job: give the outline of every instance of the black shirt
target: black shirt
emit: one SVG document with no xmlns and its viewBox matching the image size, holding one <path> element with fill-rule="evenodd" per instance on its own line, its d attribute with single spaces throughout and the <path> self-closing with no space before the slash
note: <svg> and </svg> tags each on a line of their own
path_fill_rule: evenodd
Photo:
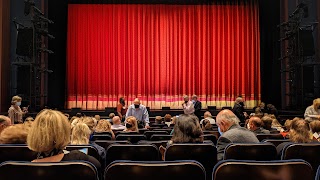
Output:
<svg viewBox="0 0 320 180">
<path fill-rule="evenodd" d="M 101 167 L 101 165 L 99 161 L 93 157 L 89 155 L 87 155 L 82 152 L 77 150 L 73 150 L 73 151 L 68 152 L 70 153 L 65 154 L 61 161 L 71 161 L 78 160 L 87 161 L 91 163 L 99 170 Z"/>
</svg>

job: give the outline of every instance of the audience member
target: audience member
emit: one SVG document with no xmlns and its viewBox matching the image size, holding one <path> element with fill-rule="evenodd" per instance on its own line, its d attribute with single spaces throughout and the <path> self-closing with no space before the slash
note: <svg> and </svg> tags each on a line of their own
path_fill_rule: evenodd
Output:
<svg viewBox="0 0 320 180">
<path fill-rule="evenodd" d="M 237 116 L 241 123 L 245 123 L 245 121 L 248 116 L 248 115 L 244 110 L 244 99 L 241 97 L 237 97 L 235 101 L 234 108 L 233 106 L 232 112 Z"/>
<path fill-rule="evenodd" d="M 199 101 L 197 96 L 195 95 L 192 96 L 192 100 L 194 107 L 194 114 L 199 118 L 197 119 L 201 120 L 201 115 L 202 103 Z"/>
<path fill-rule="evenodd" d="M 320 120 L 320 98 L 318 98 L 314 100 L 312 105 L 306 108 L 304 115 L 306 121 L 311 122 L 315 120 Z"/>
<path fill-rule="evenodd" d="M 277 119 L 278 116 L 278 111 L 275 106 L 271 104 L 267 104 L 267 106 L 266 113 L 274 115 Z"/>
<path fill-rule="evenodd" d="M 149 128 L 149 115 L 147 109 L 144 105 L 141 105 L 140 101 L 137 97 L 134 101 L 134 104 L 130 105 L 127 111 L 126 116 L 126 117 L 133 116 L 134 116 L 141 126 L 145 128 Z"/>
<path fill-rule="evenodd" d="M 100 115 L 95 115 L 94 117 L 98 122 L 101 118 Z"/>
<path fill-rule="evenodd" d="M 120 97 L 119 102 L 118 106 L 117 104 L 117 110 L 118 116 L 119 116 L 121 121 L 124 122 L 126 113 L 127 111 L 126 102 L 125 104 L 125 99 L 124 97 Z"/>
<path fill-rule="evenodd" d="M 201 126 L 202 124 L 205 119 L 210 121 L 210 124 L 216 124 L 215 120 L 216 119 L 212 118 L 212 114 L 208 111 L 207 110 L 204 114 L 204 120 L 203 118 L 200 122 Z"/>
<path fill-rule="evenodd" d="M 27 137 L 29 129 L 29 127 L 24 125 L 25 124 L 15 124 L 17 125 L 10 126 L 4 129 L 3 130 L 0 134 L 0 144 L 26 144 Z"/>
<path fill-rule="evenodd" d="M 292 120 L 290 127 L 289 136 L 289 140 L 294 143 L 308 143 L 312 142 L 312 135 L 308 124 L 304 119 L 298 118 L 294 118 L 294 120 Z M 277 148 L 278 155 L 281 155 L 281 152 L 284 147 L 289 143 L 287 142 L 286 142 L 278 145 Z"/>
<path fill-rule="evenodd" d="M 112 122 L 113 117 L 115 117 L 115 113 L 110 113 L 108 117 L 109 117 L 108 120 L 110 122 Z"/>
<path fill-rule="evenodd" d="M 193 105 L 192 101 L 190 101 L 188 96 L 186 94 L 184 97 L 184 103 L 182 105 L 184 113 L 185 114 L 194 114 L 195 109 L 194 108 L 194 103 Z"/>
<path fill-rule="evenodd" d="M 7 127 L 11 125 L 11 121 L 10 118 L 9 118 L 6 116 L 0 115 L 0 133 Z"/>
<path fill-rule="evenodd" d="M 126 120 L 126 122 L 125 127 L 126 127 L 124 131 L 127 132 L 138 132 L 138 128 L 137 119 L 133 116 L 128 116 Z"/>
<path fill-rule="evenodd" d="M 27 137 L 27 144 L 30 149 L 34 151 L 39 153 L 37 158 L 31 162 L 57 162 L 64 161 L 81 160 L 90 162 L 95 165 L 99 170 L 101 166 L 98 160 L 77 150 L 69 152 L 64 150 L 66 146 L 70 143 L 71 128 L 66 116 L 65 116 L 59 111 L 45 109 L 40 112 L 36 117 L 33 125 L 31 128 Z"/>
<path fill-rule="evenodd" d="M 203 141 L 203 133 L 200 127 L 200 125 L 198 119 L 195 115 L 188 115 L 182 114 L 184 115 L 180 115 L 177 119 L 175 127 L 174 125 L 174 130 L 172 138 L 168 143 L 168 145 L 176 143 L 202 143 Z M 162 146 L 160 146 L 160 151 L 163 156 L 166 149 Z"/>
<path fill-rule="evenodd" d="M 219 132 L 222 134 L 219 138 L 217 142 L 218 161 L 223 159 L 224 150 L 227 145 L 231 143 L 259 143 L 259 141 L 255 135 L 254 133 L 247 129 L 239 126 L 239 120 L 235 114 L 232 111 L 228 110 L 222 110 L 222 111 L 218 113 L 216 120 Z"/>
<path fill-rule="evenodd" d="M 155 124 L 163 124 L 163 121 L 161 116 L 156 116 L 155 119 Z"/>
<path fill-rule="evenodd" d="M 24 122 L 24 125 L 30 128 L 32 126 L 34 119 L 33 118 L 29 116 L 29 117 L 26 118 Z"/>
<path fill-rule="evenodd" d="M 270 134 L 270 131 L 267 130 L 262 127 L 263 122 L 262 121 L 259 117 L 254 117 L 256 116 L 252 117 L 249 120 L 249 130 L 250 130 L 256 134 Z"/>
<path fill-rule="evenodd" d="M 313 121 L 309 124 L 312 135 L 312 137 L 313 139 L 319 141 L 320 143 L 320 121 Z"/>
<path fill-rule="evenodd" d="M 101 120 L 99 121 L 98 122 L 98 123 L 95 129 L 95 132 L 98 133 L 108 132 L 111 133 L 112 139 L 115 139 L 115 136 L 111 128 L 111 123 L 109 121 L 105 120 Z"/>
<path fill-rule="evenodd" d="M 170 127 L 171 123 L 172 125 L 171 119 L 172 121 L 172 116 L 170 114 L 166 114 L 164 117 L 164 121 L 167 126 Z"/>
<path fill-rule="evenodd" d="M 8 111 L 8 115 L 11 120 L 11 124 L 23 123 L 22 119 L 24 115 L 28 112 L 28 109 L 24 107 L 22 111 L 20 107 L 22 99 L 20 96 L 14 96 L 12 97 L 11 106 Z"/>
<path fill-rule="evenodd" d="M 89 139 L 91 134 L 91 130 L 89 128 L 85 123 L 79 122 L 74 127 L 72 131 L 71 138 L 71 144 L 74 145 L 88 145 L 89 143 Z"/>
<path fill-rule="evenodd" d="M 271 127 L 273 129 L 275 129 L 280 132 L 283 132 L 284 130 L 282 127 L 282 126 L 279 122 L 274 116 L 275 115 L 271 115 L 270 118 L 272 118 L 272 122 Z"/>
<path fill-rule="evenodd" d="M 272 125 L 273 119 L 269 116 L 265 116 L 261 118 L 262 122 L 262 127 L 267 130 L 270 131 L 277 131 L 277 129 L 273 128 L 272 129 Z"/>
<path fill-rule="evenodd" d="M 121 124 L 121 121 L 119 116 L 115 116 L 112 120 L 113 121 L 113 125 L 111 127 L 112 130 L 124 130 L 125 128 L 125 126 Z"/>
<path fill-rule="evenodd" d="M 211 131 L 215 130 L 212 125 L 208 119 L 204 119 L 202 122 L 202 130 L 205 131 Z"/>
</svg>

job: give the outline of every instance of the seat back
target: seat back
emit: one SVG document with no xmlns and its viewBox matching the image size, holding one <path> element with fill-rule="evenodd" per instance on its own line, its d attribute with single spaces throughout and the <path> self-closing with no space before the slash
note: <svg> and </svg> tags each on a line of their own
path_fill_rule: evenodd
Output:
<svg viewBox="0 0 320 180">
<path fill-rule="evenodd" d="M 170 134 L 173 128 L 165 128 L 163 129 L 153 129 L 153 131 L 165 131 L 169 134 Z"/>
<path fill-rule="evenodd" d="M 288 139 L 265 139 L 263 140 L 262 141 L 262 142 L 266 142 L 274 144 L 276 147 L 280 144 L 284 142 L 290 142 L 290 140 Z"/>
<path fill-rule="evenodd" d="M 284 137 L 280 134 L 257 134 L 257 138 L 260 142 L 265 139 L 284 139 Z"/>
<path fill-rule="evenodd" d="M 263 161 L 272 160 L 276 160 L 277 156 L 277 152 L 276 148 L 273 144 L 269 143 L 231 143 L 226 146 L 224 153 L 224 160 L 228 159 L 243 160 L 254 160 Z"/>
<path fill-rule="evenodd" d="M 115 144 L 131 144 L 129 141 L 125 140 L 118 141 L 114 140 L 98 140 L 94 142 L 105 149 L 106 149 L 110 146 L 108 145 Z"/>
<path fill-rule="evenodd" d="M 320 180 L 320 166 L 319 166 L 316 173 L 315 180 Z"/>
<path fill-rule="evenodd" d="M 93 141 L 100 140 L 111 140 L 112 138 L 113 137 L 107 134 L 94 134 L 92 139 Z"/>
<path fill-rule="evenodd" d="M 26 144 L 1 144 L 0 147 L 0 163 L 1 163 L 5 161 L 31 161 L 37 158 L 37 153 L 32 151 L 28 148 Z"/>
<path fill-rule="evenodd" d="M 79 161 L 75 162 L 68 162 L 46 163 L 36 163 L 16 161 L 8 161 L 0 164 L 0 169 L 1 179 L 19 180 L 24 179 L 43 179 L 47 180 L 68 179 L 94 180 L 98 179 L 98 173 L 96 168 L 91 164 L 87 162 L 83 162 Z"/>
<path fill-rule="evenodd" d="M 137 134 L 120 134 L 116 136 L 116 140 L 126 140 L 132 143 L 136 143 L 141 140 L 147 140 L 146 136 L 145 135 Z"/>
<path fill-rule="evenodd" d="M 172 136 L 173 135 L 165 135 L 155 134 L 151 136 L 150 140 L 153 141 L 158 141 L 167 140 L 171 140 Z"/>
<path fill-rule="evenodd" d="M 107 148 L 106 153 L 106 165 L 107 165 L 116 160 L 123 160 L 144 161 L 155 161 L 159 160 L 159 151 L 157 147 L 155 145 L 151 144 L 138 145 L 126 144 L 112 144 Z"/>
<path fill-rule="evenodd" d="M 88 149 L 87 153 L 88 152 L 87 154 L 94 157 L 95 158 L 99 161 L 101 162 L 101 156 L 100 156 L 98 151 L 94 146 L 90 145 L 68 145 L 67 147 L 66 145 L 66 150 L 69 151 L 82 149 L 86 148 Z"/>
<path fill-rule="evenodd" d="M 318 154 L 320 151 L 320 143 L 302 143 L 296 144 L 290 143 L 284 147 L 282 151 L 281 158 L 282 160 L 297 159 L 302 159 L 310 163 L 312 166 L 315 172 L 320 164 L 320 157 Z"/>
<path fill-rule="evenodd" d="M 226 180 L 243 179 L 247 180 L 266 179 L 301 180 L 311 180 L 314 178 L 311 165 L 307 162 L 302 160 L 275 161 L 261 161 L 227 160 L 223 160 L 218 163 L 214 168 L 212 176 L 212 180 Z"/>
<path fill-rule="evenodd" d="M 151 141 L 143 140 L 141 141 L 140 141 L 136 144 L 153 144 L 157 146 L 158 148 L 162 145 L 164 147 L 166 147 L 168 142 L 167 140 L 161 141 Z"/>
<path fill-rule="evenodd" d="M 203 135 L 204 139 L 204 140 L 208 140 L 212 141 L 212 142 L 215 146 L 217 143 L 217 137 L 215 135 L 211 134 L 205 134 Z"/>
<path fill-rule="evenodd" d="M 149 141 L 151 137 L 151 136 L 155 134 L 169 135 L 167 134 L 170 134 L 166 131 L 158 131 L 152 130 L 154 131 L 148 131 L 144 132 L 144 134 Z"/>
<path fill-rule="evenodd" d="M 150 179 L 154 180 L 175 179 L 179 180 L 184 179 L 205 180 L 205 171 L 203 167 L 200 163 L 193 161 L 183 161 L 165 162 L 161 161 L 155 162 L 145 162 L 123 161 L 116 161 L 111 164 L 106 168 L 105 175 L 105 179 L 111 179 L 109 180 L 118 179 L 126 179 L 130 176 L 130 180 L 150 180 Z"/>
<path fill-rule="evenodd" d="M 200 162 L 204 167 L 207 173 L 207 179 L 211 176 L 212 170 L 214 166 L 217 162 L 217 151 L 216 147 L 212 144 L 202 143 L 190 143 L 186 144 L 173 144 L 166 148 L 165 155 L 164 154 L 165 161 L 182 160 L 194 160 Z"/>
<path fill-rule="evenodd" d="M 139 130 L 139 134 L 144 134 L 144 132 L 149 131 L 149 129 L 137 129 Z"/>
</svg>

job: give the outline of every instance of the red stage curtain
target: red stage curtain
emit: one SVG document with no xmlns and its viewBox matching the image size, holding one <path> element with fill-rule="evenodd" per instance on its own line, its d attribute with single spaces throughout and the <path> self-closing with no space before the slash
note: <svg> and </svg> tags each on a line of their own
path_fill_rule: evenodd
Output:
<svg viewBox="0 0 320 180">
<path fill-rule="evenodd" d="M 67 70 L 67 108 L 78 107 L 85 109 L 103 109 L 107 107 L 115 107 L 119 97 L 124 96 L 129 104 L 135 97 L 139 97 L 144 105 L 148 106 L 152 109 L 158 109 L 164 106 L 169 106 L 173 108 L 181 108 L 182 96 L 196 94 L 203 103 L 203 107 L 210 105 L 219 107 L 226 106 L 232 106 L 235 99 L 239 94 L 245 98 L 248 107 L 254 106 L 260 99 L 260 42 L 258 5 L 256 1 L 250 1 L 245 3 L 216 5 L 159 5 L 116 4 L 70 4 L 68 8 Z"/>
</svg>

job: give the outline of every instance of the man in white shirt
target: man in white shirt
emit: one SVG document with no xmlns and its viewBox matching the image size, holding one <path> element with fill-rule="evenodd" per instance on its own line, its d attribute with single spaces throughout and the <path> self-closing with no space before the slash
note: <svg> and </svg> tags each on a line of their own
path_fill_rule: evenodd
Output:
<svg viewBox="0 0 320 180">
<path fill-rule="evenodd" d="M 119 116 L 114 116 L 112 119 L 113 125 L 111 127 L 112 130 L 124 130 L 125 128 L 125 126 L 121 124 L 121 121 Z"/>
<path fill-rule="evenodd" d="M 140 101 L 137 97 L 134 101 L 134 104 L 130 105 L 128 108 L 126 115 L 126 117 L 133 116 L 139 121 L 143 122 L 145 126 L 145 128 L 149 128 L 149 115 L 147 110 L 145 106 L 143 105 L 141 105 Z"/>
<path fill-rule="evenodd" d="M 186 94 L 184 97 L 184 103 L 182 105 L 184 113 L 185 114 L 194 114 L 194 110 L 195 111 L 193 102 L 189 100 L 189 98 Z"/>
</svg>

